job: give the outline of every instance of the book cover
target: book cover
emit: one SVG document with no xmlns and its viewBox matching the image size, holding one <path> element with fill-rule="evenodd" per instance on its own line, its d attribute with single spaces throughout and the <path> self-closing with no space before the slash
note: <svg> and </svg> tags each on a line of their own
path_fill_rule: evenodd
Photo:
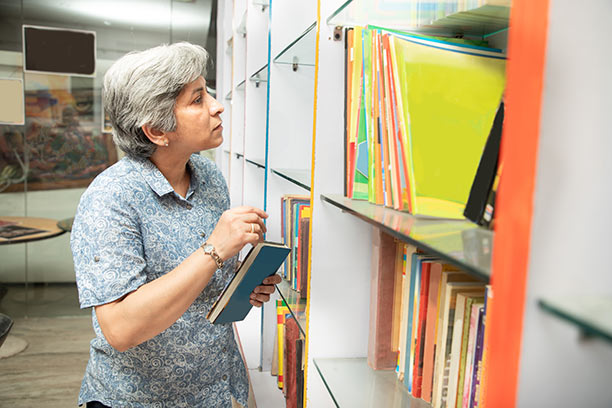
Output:
<svg viewBox="0 0 612 408">
<path fill-rule="evenodd" d="M 37 234 L 42 233 L 48 231 L 35 228 L 25 227 L 24 226 L 11 224 L 0 226 L 0 239 L 8 240 L 25 236 Z"/>
<path fill-rule="evenodd" d="M 353 57 L 353 52 L 354 30 L 350 28 L 346 30 L 345 43 L 345 63 L 346 67 L 345 74 L 345 99 L 344 112 L 345 116 L 344 137 L 344 194 L 347 197 L 352 197 L 352 184 L 351 169 L 353 168 L 352 163 L 351 151 L 352 149 L 349 139 L 350 135 L 350 127 L 352 111 L 352 85 Z"/>
<path fill-rule="evenodd" d="M 296 341 L 296 383 L 297 405 L 298 408 L 302 408 L 304 400 L 304 360 L 305 354 L 304 339 L 299 337 Z"/>
<path fill-rule="evenodd" d="M 284 380 L 284 386 L 283 391 L 285 395 L 287 408 L 297 408 L 297 366 L 296 341 L 299 337 L 299 329 L 297 323 L 291 314 L 287 314 L 285 317 L 284 332 L 285 339 L 284 352 L 285 371 Z"/>
<path fill-rule="evenodd" d="M 504 116 L 504 104 L 502 100 L 499 106 L 486 142 L 467 201 L 464 212 L 464 216 L 468 219 L 478 224 L 483 225 L 485 210 L 490 191 L 492 188 L 497 171 Z"/>
<path fill-rule="evenodd" d="M 435 401 L 439 394 L 440 383 L 442 379 L 442 375 L 437 375 L 443 372 L 443 367 L 440 356 L 439 349 L 442 348 L 442 336 L 445 335 L 444 328 L 444 318 L 446 299 L 446 289 L 449 283 L 456 282 L 476 282 L 475 278 L 462 272 L 459 272 L 455 270 L 448 269 L 449 265 L 444 265 L 443 272 L 441 277 L 439 307 L 437 328 L 438 326 L 436 343 L 437 349 L 434 358 L 434 369 L 432 395 L 432 401 Z"/>
<path fill-rule="evenodd" d="M 299 269 L 298 290 L 301 298 L 306 298 L 307 294 L 309 250 L 309 242 L 310 220 L 309 216 L 300 220 L 299 246 Z"/>
<path fill-rule="evenodd" d="M 439 349 L 436 353 L 435 369 L 434 376 L 438 379 L 434 383 L 434 392 L 431 403 L 435 406 L 443 406 L 446 401 L 448 386 L 448 372 L 450 364 L 450 351 L 452 343 L 452 337 L 454 321 L 454 316 L 456 304 L 456 295 L 461 292 L 479 290 L 484 287 L 484 284 L 477 282 L 471 282 L 448 282 L 443 290 L 445 291 L 444 302 L 441 306 L 441 310 L 443 318 L 441 322 L 441 334 L 437 342 Z"/>
<path fill-rule="evenodd" d="M 474 300 L 484 302 L 483 290 L 476 292 L 459 293 L 457 296 L 455 312 L 455 322 L 453 328 L 453 335 L 451 349 L 451 361 L 449 373 L 449 381 L 447 397 L 447 407 L 455 407 L 458 396 L 459 387 L 463 388 L 463 382 L 462 369 L 465 365 L 465 354 L 464 343 L 467 349 L 467 337 L 466 310 L 471 310 L 471 306 Z"/>
<path fill-rule="evenodd" d="M 213 323 L 228 323 L 243 320 L 251 309 L 250 295 L 253 290 L 262 283 L 265 278 L 274 274 L 290 252 L 290 248 L 283 244 L 263 241 L 251 248 L 234 276 L 226 286 L 212 307 L 207 315 L 207 319 Z"/>
<path fill-rule="evenodd" d="M 395 254 L 396 248 L 393 237 L 381 231 L 377 231 L 373 236 L 373 247 L 371 277 L 370 315 L 368 345 L 368 364 L 373 370 L 394 369 L 397 359 L 397 350 L 393 350 L 393 320 L 395 273 Z"/>
<path fill-rule="evenodd" d="M 421 272 L 422 261 L 430 261 L 436 259 L 422 253 L 415 252 L 412 254 L 411 269 L 408 314 L 406 342 L 406 353 L 404 375 L 404 384 L 411 394 L 413 389 L 415 350 L 415 339 L 417 331 L 419 307 Z"/>
<path fill-rule="evenodd" d="M 473 303 L 470 313 L 470 317 L 468 341 L 466 356 L 466 361 L 464 377 L 464 386 L 463 390 L 462 401 L 458 401 L 458 405 L 460 402 L 462 408 L 469 408 L 471 396 L 473 374 L 474 370 L 474 358 L 476 346 L 476 340 L 478 327 L 479 309 L 484 304 L 478 303 Z"/>
<path fill-rule="evenodd" d="M 276 301 L 277 323 L 277 366 L 277 385 L 279 389 L 283 389 L 284 385 L 284 373 L 285 369 L 284 358 L 284 329 L 285 317 L 289 312 L 288 306 L 284 302 L 281 298 Z"/>
<path fill-rule="evenodd" d="M 479 392 L 480 380 L 482 372 L 482 356 L 484 336 L 484 306 L 479 307 L 478 325 L 474 358 L 471 394 L 469 407 L 472 408 L 478 407 L 479 403 Z"/>
<path fill-rule="evenodd" d="M 429 289 L 427 311 L 427 325 L 425 335 L 423 366 L 423 374 L 421 398 L 427 402 L 431 402 L 431 398 L 433 382 L 433 370 L 435 349 L 437 322 L 440 283 L 442 272 L 442 264 L 438 262 L 431 263 Z"/>
<path fill-rule="evenodd" d="M 405 374 L 406 357 L 409 353 L 406 340 L 407 338 L 407 330 L 409 321 L 411 321 L 408 315 L 410 302 L 412 298 L 410 295 L 411 271 L 412 254 L 416 251 L 415 247 L 404 243 L 403 248 L 403 257 L 402 298 L 402 304 L 400 333 L 400 337 L 399 341 L 400 347 L 398 359 L 398 378 L 403 381 Z"/>
<path fill-rule="evenodd" d="M 427 314 L 431 264 L 431 262 L 423 262 L 421 271 L 420 294 L 419 305 L 418 322 L 415 341 L 415 355 L 413 373 L 414 371 L 412 391 L 412 395 L 417 398 L 421 398 L 423 371 L 424 345 L 424 341 L 427 324 Z"/>
<path fill-rule="evenodd" d="M 396 57 L 399 89 L 403 103 L 403 119 L 409 118 L 409 133 L 414 191 L 412 213 L 442 217 L 464 219 L 463 213 L 483 150 L 505 87 L 505 57 L 501 53 L 438 40 L 412 37 L 393 33 Z"/>
</svg>

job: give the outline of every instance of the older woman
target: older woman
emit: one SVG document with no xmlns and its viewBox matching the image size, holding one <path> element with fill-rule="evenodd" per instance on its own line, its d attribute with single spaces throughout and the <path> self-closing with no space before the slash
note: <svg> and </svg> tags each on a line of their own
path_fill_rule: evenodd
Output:
<svg viewBox="0 0 612 408">
<path fill-rule="evenodd" d="M 104 104 L 112 123 L 115 142 L 127 154 L 124 158 L 98 176 L 82 196 L 74 222 L 71 240 L 81 308 L 91 307 L 96 338 L 91 341 L 90 357 L 79 396 L 79 403 L 92 407 L 227 407 L 247 404 L 249 386 L 245 367 L 235 340 L 231 324 L 210 324 L 205 315 L 235 270 L 238 252 L 247 244 L 256 244 L 266 230 L 263 220 L 268 215 L 258 208 L 242 207 L 230 209 L 227 185 L 215 164 L 195 153 L 217 147 L 222 143 L 221 106 L 207 91 L 203 75 L 208 57 L 204 48 L 186 43 L 180 43 L 128 54 L 114 63 L 104 78 Z M 267 301 L 280 277 L 276 275 L 265 280 L 251 295 L 251 304 L 258 306 Z"/>
</svg>

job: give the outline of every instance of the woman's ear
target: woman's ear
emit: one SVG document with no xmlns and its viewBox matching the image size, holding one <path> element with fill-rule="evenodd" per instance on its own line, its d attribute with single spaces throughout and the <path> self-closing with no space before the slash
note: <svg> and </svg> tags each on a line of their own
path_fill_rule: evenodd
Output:
<svg viewBox="0 0 612 408">
<path fill-rule="evenodd" d="M 141 129 L 144 133 L 151 142 L 159 146 L 168 146 L 168 138 L 165 132 L 158 129 L 154 128 L 147 124 L 144 124 Z"/>
</svg>

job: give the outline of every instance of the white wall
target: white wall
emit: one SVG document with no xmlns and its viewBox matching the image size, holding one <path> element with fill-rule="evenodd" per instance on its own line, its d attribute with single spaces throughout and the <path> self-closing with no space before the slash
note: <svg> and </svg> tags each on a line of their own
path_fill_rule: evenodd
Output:
<svg viewBox="0 0 612 408">
<path fill-rule="evenodd" d="M 532 237 L 519 380 L 518 405 L 522 407 L 612 407 L 612 345 L 600 340 L 583 340 L 575 326 L 541 311 L 536 303 L 541 296 L 606 294 L 612 296 L 612 273 L 610 265 L 612 214 L 612 183 L 609 178 L 612 173 L 612 141 L 609 120 L 612 109 L 612 85 L 610 48 L 612 4 L 609 0 L 578 2 L 550 0 L 548 38 L 532 232 Z"/>
</svg>

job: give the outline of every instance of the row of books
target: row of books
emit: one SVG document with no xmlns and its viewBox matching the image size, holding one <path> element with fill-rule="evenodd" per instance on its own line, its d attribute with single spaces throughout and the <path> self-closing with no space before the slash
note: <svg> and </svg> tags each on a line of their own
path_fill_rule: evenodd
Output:
<svg viewBox="0 0 612 408">
<path fill-rule="evenodd" d="M 431 403 L 433 407 L 469 408 L 478 406 L 482 389 L 481 383 L 485 345 L 485 333 L 489 287 L 453 266 L 422 252 L 381 232 L 375 236 L 374 243 L 370 332 L 368 356 L 368 363 L 374 369 L 394 369 L 399 379 L 413 396 Z"/>
<path fill-rule="evenodd" d="M 364 200 L 421 215 L 461 219 L 485 145 L 503 94 L 505 83 L 505 56 L 501 51 L 466 40 L 417 35 L 373 26 L 349 28 L 346 33 L 345 180 L 345 192 L 348 197 Z"/>
<path fill-rule="evenodd" d="M 276 301 L 277 323 L 276 339 L 274 347 L 271 374 L 277 376 L 277 386 L 282 389 L 286 400 L 286 408 L 303 408 L 304 386 L 305 341 L 300 331 L 297 322 L 282 299 Z"/>
<path fill-rule="evenodd" d="M 301 195 L 283 195 L 281 198 L 281 227 L 283 243 L 293 250 L 290 255 L 284 263 L 281 274 L 291 284 L 291 288 L 299 292 L 301 297 L 305 298 L 307 294 L 307 273 L 309 254 L 310 205 L 310 197 Z"/>
</svg>

